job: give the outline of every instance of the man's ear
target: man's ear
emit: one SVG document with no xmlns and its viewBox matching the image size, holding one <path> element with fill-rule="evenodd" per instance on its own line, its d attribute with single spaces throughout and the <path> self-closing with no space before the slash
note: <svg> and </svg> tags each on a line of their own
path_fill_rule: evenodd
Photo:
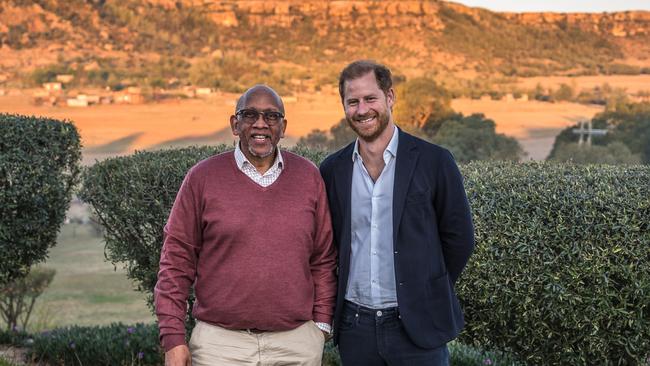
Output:
<svg viewBox="0 0 650 366">
<path fill-rule="evenodd" d="M 239 122 L 238 118 L 234 115 L 233 114 L 230 118 L 230 124 L 232 132 L 234 136 L 239 136 L 239 131 L 238 127 Z"/>
<path fill-rule="evenodd" d="M 387 102 L 388 107 L 392 110 L 392 108 L 396 100 L 396 96 L 394 91 L 393 88 L 390 88 L 386 94 Z"/>
<path fill-rule="evenodd" d="M 282 123 L 283 124 L 280 135 L 280 138 L 283 138 L 285 135 L 286 128 L 287 126 L 287 122 L 288 122 L 285 118 Z"/>
</svg>

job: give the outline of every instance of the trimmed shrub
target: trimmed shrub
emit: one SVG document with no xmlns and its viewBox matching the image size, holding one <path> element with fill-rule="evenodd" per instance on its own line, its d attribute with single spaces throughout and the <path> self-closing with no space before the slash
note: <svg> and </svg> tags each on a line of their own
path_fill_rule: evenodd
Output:
<svg viewBox="0 0 650 366">
<path fill-rule="evenodd" d="M 45 259 L 49 248 L 55 245 L 58 231 L 65 218 L 73 189 L 78 181 L 80 154 L 80 138 L 74 125 L 70 122 L 44 118 L 5 114 L 0 114 L 0 195 L 0 274 L 0 284 L 5 284 L 16 278 L 24 276 L 32 265 Z"/>
<path fill-rule="evenodd" d="M 467 190 L 475 221 L 477 248 L 457 287 L 464 306 L 467 324 L 461 339 L 464 343 L 511 352 L 527 363 L 537 365 L 637 365 L 644 364 L 650 352 L 650 262 L 650 168 L 646 166 L 608 166 L 553 164 L 472 163 L 463 167 Z"/>
<path fill-rule="evenodd" d="M 164 364 L 163 354 L 158 341 L 158 328 L 156 324 L 137 324 L 133 326 L 127 326 L 120 323 L 115 323 L 108 326 L 97 326 L 87 327 L 73 326 L 42 333 L 33 337 L 33 344 L 29 352 L 29 357 L 40 364 L 42 362 L 53 365 L 104 365 L 108 366 L 121 365 L 160 365 Z"/>
</svg>

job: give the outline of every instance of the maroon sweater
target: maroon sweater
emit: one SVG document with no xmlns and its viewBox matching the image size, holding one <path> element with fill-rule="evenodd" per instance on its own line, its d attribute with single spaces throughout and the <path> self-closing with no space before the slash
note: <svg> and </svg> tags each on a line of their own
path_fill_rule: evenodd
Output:
<svg viewBox="0 0 650 366">
<path fill-rule="evenodd" d="M 283 151 L 284 164 L 282 172 L 275 182 L 266 188 L 258 185 L 237 168 L 232 151 L 201 161 L 189 171 L 178 193 L 166 226 L 157 282 L 154 293 L 162 343 L 166 351 L 184 342 L 185 329 L 184 325 L 189 289 L 194 284 L 196 299 L 193 309 L 193 316 L 202 321 L 230 329 L 290 330 L 309 320 L 331 324 L 336 288 L 335 267 L 336 255 L 332 240 L 331 221 L 323 182 L 317 168 L 309 161 L 294 154 Z"/>
</svg>

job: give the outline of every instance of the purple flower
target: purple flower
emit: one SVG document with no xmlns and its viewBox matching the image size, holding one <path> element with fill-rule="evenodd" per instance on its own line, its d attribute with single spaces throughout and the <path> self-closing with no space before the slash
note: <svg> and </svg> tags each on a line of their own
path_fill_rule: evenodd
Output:
<svg viewBox="0 0 650 366">
<path fill-rule="evenodd" d="M 489 358 L 488 358 L 484 360 L 483 363 L 485 365 L 492 365 L 492 360 Z"/>
<path fill-rule="evenodd" d="M 133 334 L 135 332 L 135 328 L 132 327 L 128 327 L 127 329 L 127 333 L 129 334 Z"/>
<path fill-rule="evenodd" d="M 143 359 L 144 357 L 144 352 L 140 351 L 139 353 L 138 351 L 137 358 L 139 359 Z"/>
<path fill-rule="evenodd" d="M 70 342 L 69 345 L 70 348 L 75 349 L 76 346 L 74 342 Z"/>
</svg>

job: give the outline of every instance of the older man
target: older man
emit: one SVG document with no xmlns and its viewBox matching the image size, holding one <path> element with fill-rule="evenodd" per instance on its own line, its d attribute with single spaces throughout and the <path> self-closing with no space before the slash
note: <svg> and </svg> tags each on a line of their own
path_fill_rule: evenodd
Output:
<svg viewBox="0 0 650 366">
<path fill-rule="evenodd" d="M 347 122 L 358 137 L 354 142 L 327 158 L 320 167 L 327 188 L 333 221 L 334 239 L 339 249 L 339 281 L 335 323 L 335 336 L 344 365 L 382 366 L 387 365 L 448 365 L 449 359 L 446 343 L 457 335 L 463 325 L 463 316 L 453 288 L 473 250 L 474 242 L 472 220 L 460 173 L 450 153 L 446 150 L 403 132 L 395 126 L 392 114 L 395 97 L 389 68 L 371 61 L 356 61 L 342 71 L 339 81 L 339 89 Z"/>
<path fill-rule="evenodd" d="M 282 100 L 274 90 L 264 85 L 257 85 L 245 92 L 238 101 L 235 114 L 229 118 L 233 134 L 240 139 L 235 151 L 221 154 L 202 161 L 190 169 L 178 193 L 166 226 L 158 279 L 155 291 L 155 302 L 166 365 L 319 365 L 322 355 L 325 333 L 329 333 L 334 303 L 336 281 L 334 272 L 336 255 L 332 243 L 331 223 L 324 185 L 316 167 L 306 159 L 278 148 L 278 142 L 284 135 L 287 123 Z M 185 319 L 188 293 L 193 284 L 196 296 L 192 314 L 197 320 L 188 348 L 185 342 Z"/>
</svg>

